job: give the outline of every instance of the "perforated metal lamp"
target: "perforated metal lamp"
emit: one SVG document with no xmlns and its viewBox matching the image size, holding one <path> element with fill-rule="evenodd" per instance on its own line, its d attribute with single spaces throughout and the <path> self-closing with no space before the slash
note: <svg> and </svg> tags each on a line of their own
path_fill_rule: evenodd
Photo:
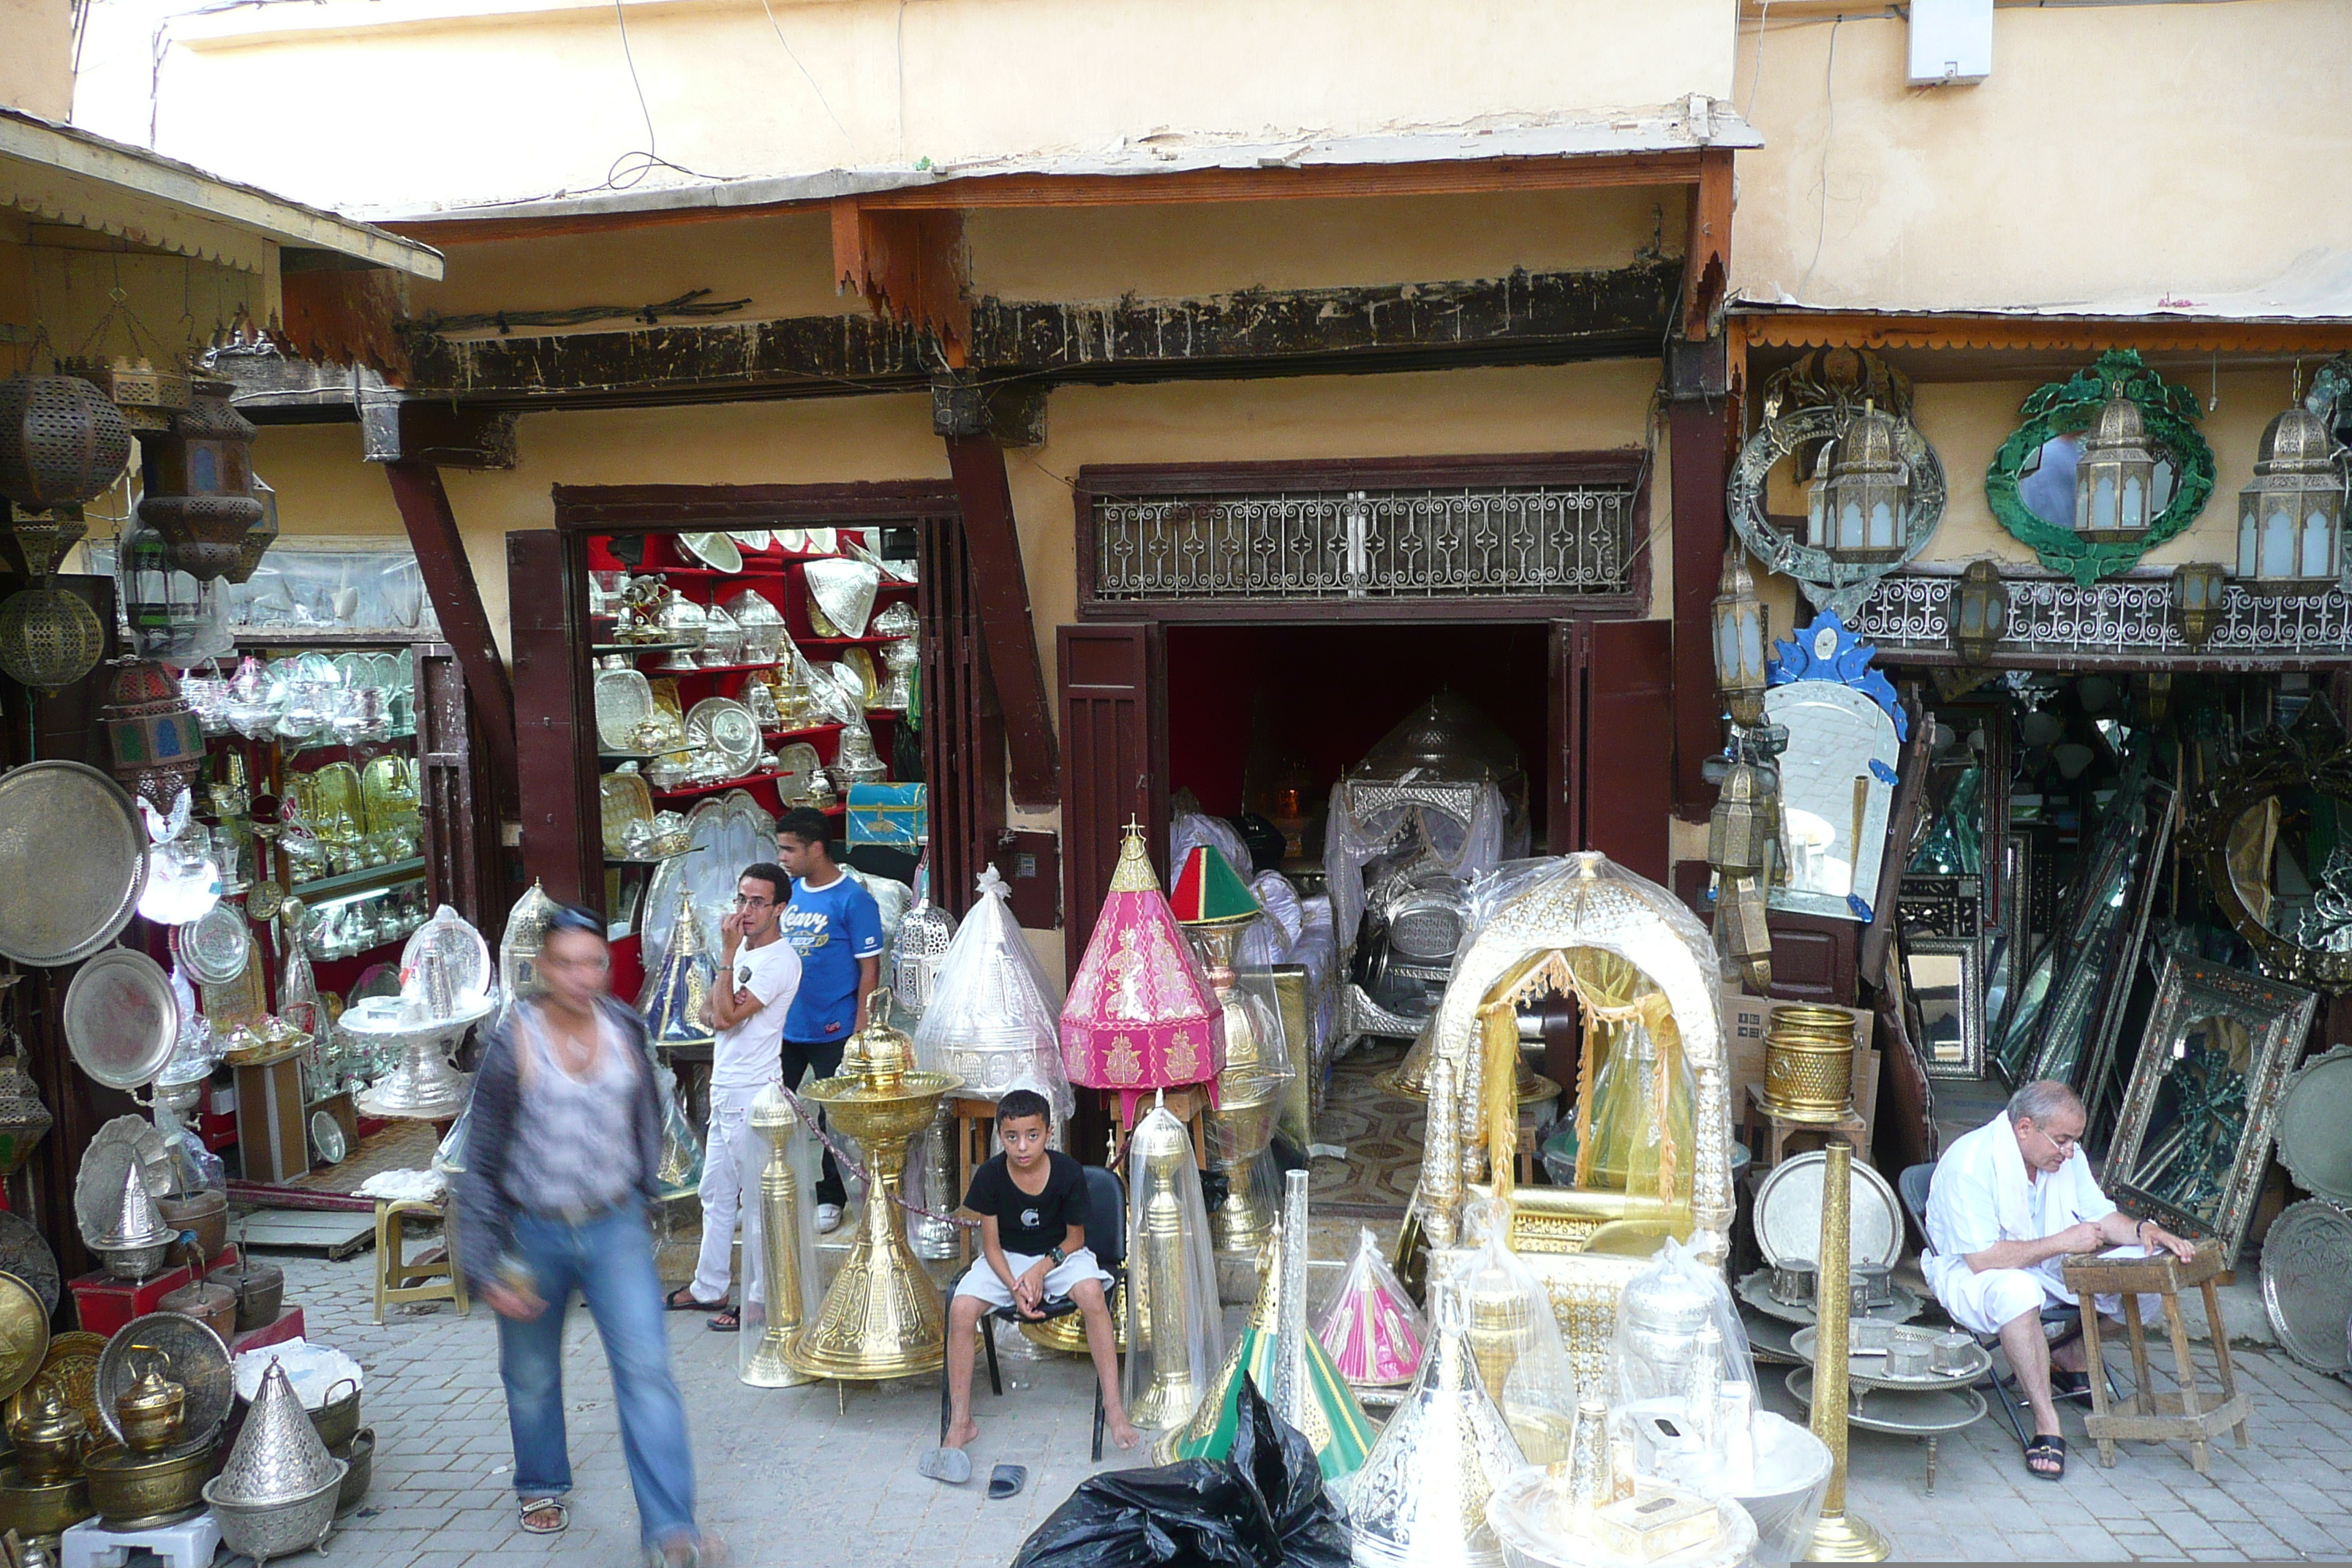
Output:
<svg viewBox="0 0 2352 1568">
<path fill-rule="evenodd" d="M 2338 577 L 2342 560 L 2341 539 L 2346 494 L 2345 448 L 2336 442 L 2326 420 L 2297 405 L 2273 418 L 2261 439 L 2252 479 L 2241 490 L 2236 575 L 2248 587 L 2295 590 L 2332 584 Z"/>
<path fill-rule="evenodd" d="M 2160 509 L 2155 496 L 2157 458 L 2147 445 L 2143 414 L 2137 404 L 2119 392 L 2108 397 L 2084 438 L 2075 475 L 2075 531 L 2103 539 L 2131 542 L 2145 535 Z"/>
<path fill-rule="evenodd" d="M 2174 618 L 2183 638 L 2194 647 L 2202 647 L 2221 623 L 2226 575 L 2221 564 L 2208 562 L 2185 563 L 2174 568 Z"/>
<path fill-rule="evenodd" d="M 1765 722 L 1766 658 L 1769 642 L 1769 614 L 1757 596 L 1755 582 L 1741 545 L 1735 540 L 1726 552 L 1719 591 L 1712 605 L 1715 668 L 1718 698 L 1725 710 L 1744 729 L 1755 729 Z"/>
<path fill-rule="evenodd" d="M 1950 633 L 1954 647 L 1968 665 L 1980 666 L 1987 662 L 2007 633 L 2011 596 L 1994 561 L 1979 559 L 1965 567 L 1951 600 Z"/>
<path fill-rule="evenodd" d="M 1735 760 L 1726 773 L 1710 813 L 1707 857 L 1709 864 L 1725 876 L 1757 875 L 1769 878 L 1777 858 L 1780 811 L 1777 772 L 1769 766 L 1741 758 Z"/>
<path fill-rule="evenodd" d="M 1900 455 L 1900 431 L 1896 419 L 1865 400 L 1862 411 L 1852 417 L 1827 458 L 1827 477 L 1818 481 L 1820 503 L 1815 542 L 1839 561 L 1858 563 L 1887 563 L 1901 559 L 1908 531 L 1910 469 Z"/>
</svg>

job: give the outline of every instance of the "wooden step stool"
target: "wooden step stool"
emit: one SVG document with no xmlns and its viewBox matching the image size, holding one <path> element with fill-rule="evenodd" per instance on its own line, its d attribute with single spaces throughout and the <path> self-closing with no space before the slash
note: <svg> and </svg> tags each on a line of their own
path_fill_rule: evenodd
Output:
<svg viewBox="0 0 2352 1568">
<path fill-rule="evenodd" d="M 2084 1418 L 2087 1433 L 2098 1441 L 2102 1466 L 2113 1468 L 2116 1440 L 2187 1441 L 2195 1471 L 2209 1474 L 2209 1444 L 2225 1429 L 2234 1428 L 2237 1447 L 2247 1448 L 2248 1398 L 2238 1392 L 2214 1282 L 2224 1268 L 2220 1247 L 2209 1242 L 2200 1245 L 2193 1261 L 2184 1264 L 2168 1254 L 2148 1259 L 2071 1256 L 2062 1265 L 2065 1286 L 2078 1295 L 2086 1350 L 2095 1370 L 2090 1380 L 2094 1411 Z M 2106 1379 L 2095 1373 L 2102 1351 L 2100 1321 L 2093 1297 L 2119 1293 L 2134 1365 L 2137 1392 L 2118 1406 L 2111 1405 Z M 2218 1366 L 2221 1402 L 2209 1407 L 2200 1394 L 2177 1296 L 2187 1286 L 2200 1289 Z M 2178 1393 L 2153 1393 L 2137 1297 L 2142 1293 L 2160 1294 L 2172 1348 Z"/>
<path fill-rule="evenodd" d="M 1752 1083 L 1747 1085 L 1742 1139 L 1748 1142 L 1758 1170 L 1779 1166 L 1790 1153 L 1810 1152 L 1834 1138 L 1843 1138 L 1853 1147 L 1856 1163 L 1872 1164 L 1869 1123 L 1850 1107 L 1843 1120 L 1834 1123 L 1791 1119 L 1773 1112 L 1764 1105 L 1759 1087 Z M 1791 1138 L 1808 1137 L 1821 1142 L 1794 1149 L 1790 1147 Z M 1760 1151 L 1754 1142 L 1760 1121 L 1766 1142 Z"/>
<path fill-rule="evenodd" d="M 386 1305 L 416 1301 L 452 1300 L 461 1317 L 468 1313 L 468 1301 L 463 1279 L 456 1267 L 455 1197 L 439 1201 L 376 1199 L 374 1321 L 383 1323 Z M 404 1255 L 404 1225 L 414 1218 L 433 1218 L 442 1222 L 442 1243 L 437 1252 L 428 1251 L 413 1259 Z"/>
</svg>

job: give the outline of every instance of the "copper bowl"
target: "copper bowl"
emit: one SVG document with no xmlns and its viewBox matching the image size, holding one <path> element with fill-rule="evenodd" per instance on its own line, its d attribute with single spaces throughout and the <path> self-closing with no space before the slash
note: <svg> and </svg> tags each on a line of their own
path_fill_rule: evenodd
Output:
<svg viewBox="0 0 2352 1568">
<path fill-rule="evenodd" d="M 126 1531 L 160 1528 L 192 1516 L 205 1506 L 201 1489 L 213 1474 L 215 1449 L 208 1445 L 191 1454 L 156 1458 L 112 1447 L 89 1457 L 83 1464 L 89 1500 L 106 1529 Z"/>
<path fill-rule="evenodd" d="M 194 1231 L 204 1258 L 208 1260 L 220 1255 L 227 1242 L 227 1194 L 225 1191 L 207 1190 L 190 1197 L 158 1199 L 156 1206 L 162 1218 L 179 1231 Z"/>
<path fill-rule="evenodd" d="M 0 1529 L 12 1530 L 23 1540 L 53 1536 L 93 1515 L 86 1480 L 79 1475 L 50 1483 L 30 1483 L 17 1466 L 0 1468 Z"/>
<path fill-rule="evenodd" d="M 197 1320 L 214 1331 L 226 1346 L 233 1339 L 236 1329 L 237 1298 L 231 1289 L 206 1279 L 192 1283 L 166 1294 L 157 1302 L 157 1310 L 181 1313 Z"/>
</svg>

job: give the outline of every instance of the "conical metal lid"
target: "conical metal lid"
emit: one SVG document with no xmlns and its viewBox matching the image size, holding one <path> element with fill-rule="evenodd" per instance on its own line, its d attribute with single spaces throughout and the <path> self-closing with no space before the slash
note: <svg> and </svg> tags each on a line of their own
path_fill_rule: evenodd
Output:
<svg viewBox="0 0 2352 1568">
<path fill-rule="evenodd" d="M 264 1505 L 312 1495 L 336 1479 L 336 1462 L 321 1440 L 278 1359 L 273 1357 L 236 1442 L 218 1479 L 206 1489 L 209 1499 L 234 1506 Z"/>
<path fill-rule="evenodd" d="M 114 1231 L 100 1242 L 100 1250 L 124 1250 L 163 1245 L 176 1237 L 176 1231 L 161 1218 L 148 1192 L 138 1163 L 134 1163 L 126 1173 L 124 1190 Z"/>
</svg>

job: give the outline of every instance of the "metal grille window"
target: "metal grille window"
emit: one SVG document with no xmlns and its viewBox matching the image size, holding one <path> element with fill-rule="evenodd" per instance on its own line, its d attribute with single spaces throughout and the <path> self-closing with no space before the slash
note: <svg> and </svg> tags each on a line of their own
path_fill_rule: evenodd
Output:
<svg viewBox="0 0 2352 1568">
<path fill-rule="evenodd" d="M 1634 591 L 1638 486 L 1630 475 L 1549 482 L 1395 486 L 1382 489 L 1315 488 L 1176 493 L 1091 487 L 1085 499 L 1093 534 L 1093 599 L 1103 604 L 1177 601 L 1248 603 L 1623 595 Z"/>
</svg>

